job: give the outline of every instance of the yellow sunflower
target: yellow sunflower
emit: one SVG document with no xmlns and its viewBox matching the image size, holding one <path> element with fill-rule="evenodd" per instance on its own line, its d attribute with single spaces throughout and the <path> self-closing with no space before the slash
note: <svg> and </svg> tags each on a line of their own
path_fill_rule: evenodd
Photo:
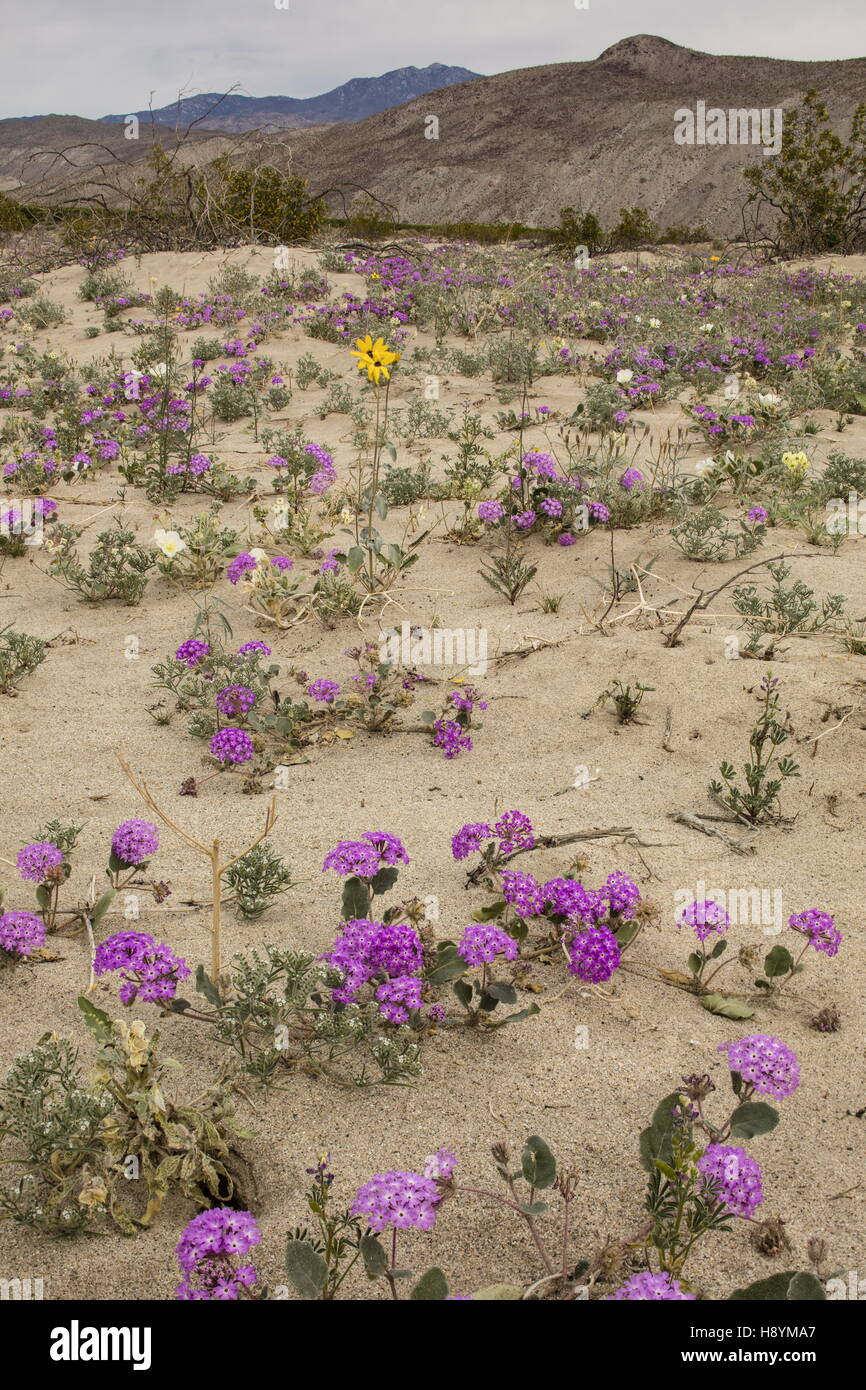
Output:
<svg viewBox="0 0 866 1390">
<path fill-rule="evenodd" d="M 391 351 L 382 338 L 378 338 L 374 344 L 371 335 L 356 340 L 357 351 L 350 353 L 359 359 L 357 366 L 360 371 L 367 370 L 368 379 L 379 385 L 380 375 L 389 380 L 389 365 L 400 360 L 400 354 Z"/>
</svg>

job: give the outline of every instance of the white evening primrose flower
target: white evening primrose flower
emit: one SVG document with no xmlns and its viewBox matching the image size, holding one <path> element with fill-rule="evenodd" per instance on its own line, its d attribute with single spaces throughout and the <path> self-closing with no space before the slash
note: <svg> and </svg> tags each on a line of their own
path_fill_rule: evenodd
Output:
<svg viewBox="0 0 866 1390">
<path fill-rule="evenodd" d="M 170 560 L 187 547 L 177 530 L 168 531 L 162 528 L 157 528 L 154 533 L 153 542 L 162 553 Z"/>
<path fill-rule="evenodd" d="M 781 396 L 771 391 L 758 394 L 758 400 L 761 406 L 766 407 L 775 407 L 781 404 Z"/>
<path fill-rule="evenodd" d="M 715 462 L 713 458 L 707 458 L 696 461 L 695 466 L 695 472 L 700 475 L 712 469 Z"/>
<path fill-rule="evenodd" d="M 625 368 L 618 371 L 616 375 L 616 380 L 618 384 L 622 385 L 626 384 L 632 380 L 634 375 L 632 370 Z"/>
<path fill-rule="evenodd" d="M 703 331 L 707 333 L 711 333 L 714 329 L 715 324 L 711 322 L 703 323 Z"/>
<path fill-rule="evenodd" d="M 650 327 L 654 329 L 661 327 L 661 322 L 658 318 L 652 317 L 648 321 Z"/>
</svg>

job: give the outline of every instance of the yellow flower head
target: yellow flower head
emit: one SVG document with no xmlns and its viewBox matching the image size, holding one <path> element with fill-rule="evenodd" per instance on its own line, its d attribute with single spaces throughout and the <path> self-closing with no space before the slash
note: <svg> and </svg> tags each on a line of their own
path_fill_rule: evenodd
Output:
<svg viewBox="0 0 866 1390">
<path fill-rule="evenodd" d="M 794 475 L 803 475 L 809 466 L 809 460 L 806 454 L 802 452 L 795 453 L 785 452 L 782 456 L 782 461 L 785 467 Z"/>
<path fill-rule="evenodd" d="M 714 256 L 710 256 L 709 260 L 712 262 L 716 262 L 720 260 L 720 257 L 716 255 L 712 255 Z"/>
<path fill-rule="evenodd" d="M 390 380 L 389 365 L 400 360 L 400 354 L 392 352 L 382 338 L 378 338 L 374 343 L 371 336 L 356 340 L 357 351 L 352 351 L 351 355 L 356 356 L 359 360 L 357 364 L 358 369 L 367 371 L 368 379 L 378 385 L 381 375 L 386 380 Z"/>
</svg>

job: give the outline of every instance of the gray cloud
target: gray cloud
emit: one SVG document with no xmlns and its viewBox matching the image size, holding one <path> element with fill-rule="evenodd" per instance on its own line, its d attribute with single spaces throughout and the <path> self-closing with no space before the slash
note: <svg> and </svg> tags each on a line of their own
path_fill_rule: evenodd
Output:
<svg viewBox="0 0 866 1390">
<path fill-rule="evenodd" d="M 397 67 L 441 62 L 489 73 L 556 62 L 590 60 L 621 38 L 647 31 L 699 51 L 814 60 L 866 55 L 866 13 L 861 0 L 818 5 L 814 0 L 727 0 L 695 4 L 682 0 L 589 0 L 589 10 L 576 10 L 574 0 L 377 0 L 373 5 L 351 0 L 289 0 L 289 11 L 277 10 L 273 0 L 114 0 L 25 0 L 5 30 L 0 116 L 70 113 L 91 117 L 146 108 L 152 92 L 155 107 L 172 102 L 180 92 L 219 91 L 237 85 L 251 95 L 313 96 L 358 76 L 373 76 Z"/>
</svg>

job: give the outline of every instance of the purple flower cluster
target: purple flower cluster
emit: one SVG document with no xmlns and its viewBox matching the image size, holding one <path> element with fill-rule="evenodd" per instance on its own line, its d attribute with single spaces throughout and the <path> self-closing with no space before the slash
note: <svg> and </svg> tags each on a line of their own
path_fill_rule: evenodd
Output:
<svg viewBox="0 0 866 1390">
<path fill-rule="evenodd" d="M 541 890 L 545 903 L 545 910 L 553 916 L 564 916 L 570 919 L 578 918 L 582 922 L 589 925 L 599 920 L 606 914 L 607 904 L 596 891 L 586 889 L 579 881 L 569 879 L 558 878 L 547 881 Z"/>
<path fill-rule="evenodd" d="M 60 867 L 63 863 L 63 854 L 53 842 L 38 842 L 24 847 L 19 851 L 16 861 L 19 872 L 22 878 L 41 884 L 47 879 L 49 872 Z"/>
<path fill-rule="evenodd" d="M 808 937 L 808 944 L 818 951 L 834 957 L 837 953 L 842 940 L 842 933 L 835 927 L 832 915 L 811 907 L 789 917 L 788 925 L 795 931 Z"/>
<path fill-rule="evenodd" d="M 702 943 L 714 932 L 723 935 L 730 925 L 729 915 L 718 903 L 711 899 L 695 901 L 683 909 L 677 922 L 678 927 L 691 926 Z"/>
<path fill-rule="evenodd" d="M 210 647 L 209 643 L 195 639 L 188 639 L 178 648 L 174 657 L 191 668 L 210 653 Z"/>
<path fill-rule="evenodd" d="M 123 823 L 115 829 L 112 838 L 112 852 L 117 859 L 127 866 L 140 865 L 159 849 L 159 839 L 157 829 L 152 823 L 139 819 L 131 819 Z"/>
<path fill-rule="evenodd" d="M 421 1009 L 423 1001 L 422 995 L 423 983 L 417 976 L 405 975 L 388 979 L 377 988 L 375 996 L 380 1005 L 380 1013 L 389 1021 L 396 1024 L 408 1023 L 410 1012 Z"/>
<path fill-rule="evenodd" d="M 234 585 L 238 583 L 245 573 L 257 569 L 258 563 L 254 556 L 245 552 L 235 557 L 228 566 L 226 572 L 229 581 Z"/>
<path fill-rule="evenodd" d="M 456 721 L 440 719 L 433 724 L 434 732 L 433 747 L 441 748 L 446 759 L 452 759 L 459 754 L 462 750 L 471 751 L 473 745 L 471 738 Z"/>
<path fill-rule="evenodd" d="M 364 832 L 360 841 L 340 841 L 336 847 L 326 855 L 323 865 L 323 872 L 331 868 L 343 876 L 353 875 L 366 880 L 373 879 L 381 864 L 392 866 L 399 862 L 410 863 L 409 857 L 399 838 L 387 832 Z"/>
<path fill-rule="evenodd" d="M 371 1230 L 379 1234 L 389 1225 L 397 1229 L 410 1229 L 431 1230 L 435 1223 L 437 1205 L 442 1195 L 434 1180 L 420 1174 L 397 1170 L 392 1170 L 376 1175 L 360 1188 L 351 1210 L 351 1215 L 366 1217 Z"/>
<path fill-rule="evenodd" d="M 307 688 L 307 694 L 316 701 L 327 703 L 331 703 L 341 694 L 341 688 L 338 683 L 328 679 L 320 678 L 311 683 Z"/>
<path fill-rule="evenodd" d="M 607 1301 L 656 1301 L 695 1300 L 695 1295 L 683 1291 L 679 1282 L 666 1272 L 657 1273 L 643 1272 L 632 1276 L 613 1294 L 608 1296 Z"/>
<path fill-rule="evenodd" d="M 501 876 L 505 901 L 512 906 L 521 918 L 536 916 L 543 911 L 544 903 L 541 889 L 532 875 L 504 870 Z"/>
<path fill-rule="evenodd" d="M 0 915 L 0 949 L 17 956 L 27 956 L 35 949 L 41 948 L 45 941 L 45 928 L 43 922 L 35 915 L 22 911 L 12 911 Z"/>
<path fill-rule="evenodd" d="M 482 847 L 482 841 L 493 837 L 493 831 L 487 823 L 470 823 L 463 826 L 451 839 L 452 855 L 455 860 L 465 859 L 471 853 L 479 851 Z"/>
<path fill-rule="evenodd" d="M 490 500 L 479 503 L 477 511 L 479 518 L 485 522 L 494 523 L 502 519 L 505 513 L 505 510 L 501 503 L 495 500 Z"/>
<path fill-rule="evenodd" d="M 259 653 L 264 656 L 270 656 L 273 650 L 266 644 L 260 641 L 251 641 L 241 646 L 238 650 L 237 655 L 243 656 L 253 652 Z"/>
<path fill-rule="evenodd" d="M 385 924 L 365 919 L 352 919 L 345 923 L 330 950 L 322 958 L 344 975 L 343 984 L 333 990 L 333 999 L 343 1003 L 353 1003 L 362 986 L 377 976 L 383 975 L 392 980 L 417 974 L 423 965 L 423 946 L 415 928 L 405 923 Z"/>
<path fill-rule="evenodd" d="M 605 925 L 594 925 L 581 932 L 576 932 L 570 941 L 569 948 L 570 961 L 568 968 L 570 973 L 587 983 L 603 983 L 609 980 L 621 963 L 621 951 L 614 933 Z"/>
<path fill-rule="evenodd" d="M 610 913 L 631 918 L 642 901 L 640 891 L 632 880 L 621 869 L 611 873 L 599 892 L 599 898 L 608 904 Z"/>
<path fill-rule="evenodd" d="M 217 709 L 224 715 L 228 717 L 236 717 L 245 715 L 256 704 L 256 696 L 251 688 L 240 685 L 231 685 L 218 692 L 216 699 Z"/>
<path fill-rule="evenodd" d="M 531 822 L 527 816 L 515 809 L 504 813 L 494 825 L 494 832 L 500 838 L 499 854 L 509 854 L 519 849 L 533 849 L 536 843 Z"/>
<path fill-rule="evenodd" d="M 763 1201 L 760 1165 L 741 1148 L 715 1143 L 711 1143 L 698 1160 L 697 1166 L 700 1174 L 718 1184 L 718 1200 L 727 1210 L 740 1217 L 749 1218 Z"/>
<path fill-rule="evenodd" d="M 246 731 L 234 728 L 225 728 L 218 731 L 210 740 L 210 751 L 213 757 L 223 764 L 233 763 L 238 764 L 252 760 L 254 753 L 252 738 Z"/>
<path fill-rule="evenodd" d="M 93 971 L 98 975 L 120 970 L 123 982 L 119 992 L 121 1002 L 128 1005 L 134 1002 L 137 997 L 149 1003 L 174 998 L 179 981 L 190 975 L 190 970 L 183 959 L 176 956 L 166 943 L 157 943 L 153 937 L 144 933 L 120 932 L 98 945 L 93 962 Z"/>
<path fill-rule="evenodd" d="M 175 1291 L 178 1300 L 237 1300 L 240 1289 L 254 1284 L 258 1278 L 253 1266 L 234 1267 L 231 1258 L 241 1256 L 261 1240 L 261 1234 L 252 1213 L 224 1208 L 215 1208 L 200 1213 L 189 1222 L 176 1248 L 177 1257 L 185 1277 Z"/>
<path fill-rule="evenodd" d="M 758 1093 L 771 1095 L 780 1100 L 790 1096 L 799 1086 L 800 1074 L 797 1056 L 780 1039 L 767 1035 L 751 1035 L 735 1041 L 720 1044 L 717 1050 L 726 1052 L 731 1070 L 740 1074 Z"/>
<path fill-rule="evenodd" d="M 492 963 L 500 953 L 508 960 L 515 960 L 519 952 L 518 943 L 505 931 L 491 923 L 478 923 L 467 926 L 457 947 L 457 952 L 469 965 L 476 966 Z"/>
</svg>

